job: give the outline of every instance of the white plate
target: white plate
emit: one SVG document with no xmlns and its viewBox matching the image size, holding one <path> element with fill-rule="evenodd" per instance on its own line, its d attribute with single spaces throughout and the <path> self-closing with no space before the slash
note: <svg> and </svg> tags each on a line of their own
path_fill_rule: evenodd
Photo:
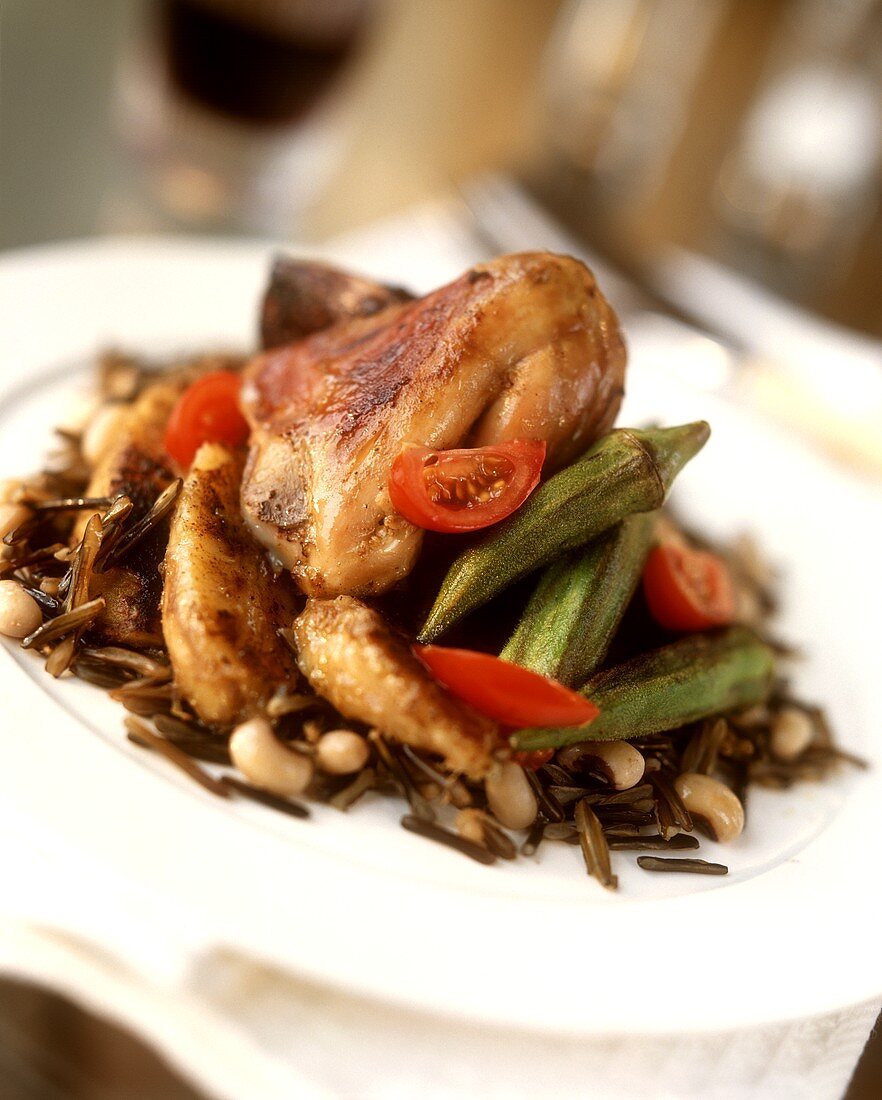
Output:
<svg viewBox="0 0 882 1100">
<path fill-rule="evenodd" d="M 729 864 L 727 878 L 646 874 L 627 852 L 615 856 L 621 890 L 610 895 L 583 874 L 578 849 L 548 844 L 540 858 L 485 868 L 399 829 L 400 804 L 375 799 L 345 816 L 318 806 L 310 822 L 290 820 L 258 806 L 214 800 L 166 765 L 125 742 L 119 710 L 97 690 L 70 680 L 53 683 L 34 659 L 9 645 L 0 656 L 7 733 L 0 779 L 1 811 L 37 845 L 84 869 L 77 931 L 99 936 L 135 964 L 183 966 L 201 952 L 224 944 L 345 989 L 482 1022 L 597 1035 L 716 1030 L 821 1014 L 882 995 L 882 899 L 872 853 L 882 796 L 878 552 L 882 515 L 879 496 L 732 407 L 639 364 L 653 359 L 639 332 L 634 335 L 627 420 L 679 421 L 705 416 L 714 427 L 712 442 L 681 478 L 675 497 L 692 518 L 716 534 L 754 528 L 786 574 L 781 632 L 810 653 L 796 680 L 803 694 L 826 705 L 844 746 L 868 757 L 874 767 L 786 793 L 751 792 L 745 836 L 725 850 L 703 842 L 703 856 Z M 249 345 L 270 249 L 264 246 L 173 241 L 76 245 L 9 256 L 0 265 L 3 320 L 0 330 L 0 473 L 25 472 L 37 462 L 94 349 L 108 342 L 146 352 Z M 404 249 L 350 248 L 353 266 L 423 288 L 452 274 L 453 262 L 416 241 Z M 108 929 L 97 913 L 139 912 L 142 924 Z"/>
</svg>

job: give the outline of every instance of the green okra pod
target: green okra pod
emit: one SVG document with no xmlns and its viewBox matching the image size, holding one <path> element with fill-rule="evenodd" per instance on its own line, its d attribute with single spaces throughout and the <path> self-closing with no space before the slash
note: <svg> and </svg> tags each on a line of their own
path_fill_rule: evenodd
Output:
<svg viewBox="0 0 882 1100">
<path fill-rule="evenodd" d="M 573 687 L 584 683 L 601 663 L 638 583 L 651 543 L 655 525 L 655 513 L 640 513 L 630 516 L 585 547 L 548 566 L 541 578 L 513 634 L 501 653 L 500 657 Z"/>
<path fill-rule="evenodd" d="M 707 422 L 700 421 L 678 427 L 645 431 L 618 429 L 601 438 L 583 457 L 545 482 L 512 517 L 493 527 L 483 539 L 462 553 L 450 568 L 418 639 L 424 643 L 434 641 L 455 623 L 524 576 L 592 540 L 630 514 L 658 509 L 677 473 L 702 447 L 711 433 Z"/>
<path fill-rule="evenodd" d="M 635 738 L 674 729 L 702 718 L 754 705 L 767 699 L 774 676 L 774 652 L 747 627 L 735 626 L 711 633 L 691 635 L 593 676 L 580 690 L 601 710 L 593 722 L 581 727 L 537 728 L 521 730 L 511 740 L 518 751 L 557 747 L 589 740 L 614 740 Z"/>
</svg>

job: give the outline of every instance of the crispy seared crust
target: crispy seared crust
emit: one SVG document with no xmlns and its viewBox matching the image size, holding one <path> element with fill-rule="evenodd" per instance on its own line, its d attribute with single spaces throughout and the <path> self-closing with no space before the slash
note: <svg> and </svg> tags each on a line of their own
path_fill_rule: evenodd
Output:
<svg viewBox="0 0 882 1100">
<path fill-rule="evenodd" d="M 450 769 L 477 779 L 483 777 L 491 765 L 491 752 L 500 740 L 496 725 L 446 693 L 413 654 L 407 643 L 394 634 L 378 613 L 352 597 L 342 596 L 328 600 L 310 600 L 294 624 L 300 668 L 317 694 L 327 698 L 342 715 L 371 725 L 398 741 L 442 757 Z"/>
<path fill-rule="evenodd" d="M 622 396 L 625 354 L 616 319 L 584 265 L 568 257 L 539 253 L 505 257 L 473 269 L 455 282 L 415 302 L 385 309 L 378 316 L 343 322 L 291 346 L 262 354 L 247 367 L 243 399 L 252 427 L 252 447 L 243 484 L 243 508 L 250 526 L 311 596 L 384 592 L 410 571 L 419 552 L 423 533 L 393 511 L 386 487 L 393 460 L 407 442 L 442 448 L 485 444 L 516 438 L 545 438 L 549 446 L 549 469 L 569 461 L 612 425 Z"/>
<path fill-rule="evenodd" d="M 203 721 L 225 727 L 258 713 L 277 688 L 296 678 L 296 666 L 288 646 L 278 637 L 277 629 L 290 623 L 293 612 L 287 577 L 275 578 L 263 552 L 245 529 L 239 508 L 239 487 L 243 460 L 218 444 L 203 444 L 185 482 L 173 516 L 165 560 L 162 605 L 163 630 L 178 689 Z"/>
<path fill-rule="evenodd" d="M 385 286 L 321 263 L 279 257 L 273 264 L 269 284 L 262 303 L 260 328 L 261 344 L 265 349 L 279 347 L 326 328 L 342 320 L 373 315 L 391 305 L 411 300 L 412 296 L 403 289 Z"/>
</svg>

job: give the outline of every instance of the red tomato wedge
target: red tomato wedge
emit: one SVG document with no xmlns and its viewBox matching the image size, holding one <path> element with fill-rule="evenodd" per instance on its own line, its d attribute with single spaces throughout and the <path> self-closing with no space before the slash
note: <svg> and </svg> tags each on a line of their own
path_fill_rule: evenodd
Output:
<svg viewBox="0 0 882 1100">
<path fill-rule="evenodd" d="M 165 451 L 183 468 L 188 468 L 202 442 L 215 442 L 227 444 L 234 447 L 244 443 L 248 436 L 248 425 L 239 408 L 240 377 L 232 371 L 217 371 L 205 375 L 193 383 L 183 394 L 173 409 L 167 425 L 164 440 Z"/>
<path fill-rule="evenodd" d="M 469 449 L 437 450 L 415 446 L 406 447 L 394 460 L 388 486 L 393 505 L 400 514 L 421 528 L 446 533 L 474 531 L 498 522 L 513 513 L 538 485 L 546 451 L 545 440 L 519 440 L 486 447 Z"/>
<path fill-rule="evenodd" d="M 651 614 L 661 626 L 674 631 L 698 631 L 728 624 L 733 620 L 735 612 L 735 596 L 730 574 L 724 562 L 713 554 L 692 549 L 679 543 L 667 542 L 655 546 L 647 558 L 643 575 L 643 588 Z"/>
<path fill-rule="evenodd" d="M 581 725 L 594 719 L 600 711 L 588 699 L 557 682 L 514 664 L 481 652 L 446 647 L 414 646 L 415 653 L 431 672 L 452 694 L 485 715 L 513 729 L 535 726 L 560 726 Z"/>
</svg>

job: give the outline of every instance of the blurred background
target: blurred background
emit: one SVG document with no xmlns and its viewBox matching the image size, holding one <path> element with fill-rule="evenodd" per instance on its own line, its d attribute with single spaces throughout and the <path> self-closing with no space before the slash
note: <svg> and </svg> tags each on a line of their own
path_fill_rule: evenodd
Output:
<svg viewBox="0 0 882 1100">
<path fill-rule="evenodd" d="M 882 4 L 870 0 L 196 0 L 2 0 L 2 248 L 92 234 L 183 230 L 315 241 L 402 209 L 489 169 L 510 171 L 561 218 L 629 272 L 643 277 L 675 246 L 740 272 L 794 302 L 860 331 L 882 337 L 882 109 Z"/>
<path fill-rule="evenodd" d="M 0 250 L 106 234 L 203 233 L 314 243 L 431 201 L 449 203 L 489 252 L 547 244 L 585 253 L 610 278 L 616 304 L 687 327 L 726 351 L 740 397 L 763 406 L 865 477 L 882 474 L 882 4 L 878 0 L 1 0 L 0 16 Z M 191 1095 L 131 1041 L 53 998 L 9 983 L 0 990 L 0 1092 L 9 1097 Z M 859 1074 L 852 1096 L 879 1096 L 882 1088 L 870 1053 Z"/>
</svg>

